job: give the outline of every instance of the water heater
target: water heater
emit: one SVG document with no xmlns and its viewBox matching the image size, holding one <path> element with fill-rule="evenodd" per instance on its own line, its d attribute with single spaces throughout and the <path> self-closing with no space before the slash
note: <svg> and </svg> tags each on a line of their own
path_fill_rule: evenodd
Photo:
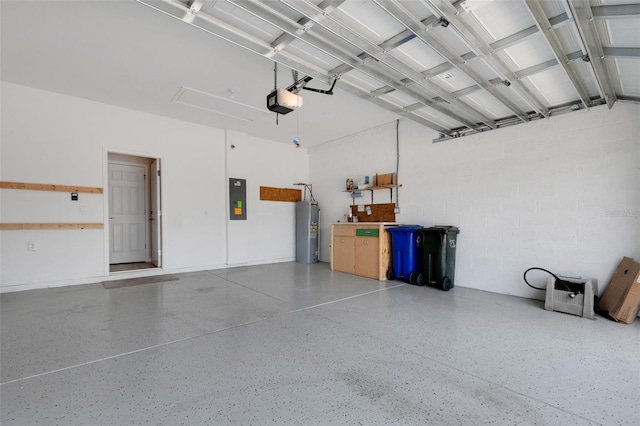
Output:
<svg viewBox="0 0 640 426">
<path fill-rule="evenodd" d="M 316 263 L 318 259 L 319 242 L 318 238 L 319 222 L 319 207 L 316 201 L 303 200 L 296 203 L 296 261 L 300 263 Z"/>
</svg>

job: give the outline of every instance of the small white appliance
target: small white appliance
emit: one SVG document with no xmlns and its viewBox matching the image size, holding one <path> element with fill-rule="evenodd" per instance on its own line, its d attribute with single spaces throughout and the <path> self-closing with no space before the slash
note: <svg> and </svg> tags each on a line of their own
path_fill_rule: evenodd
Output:
<svg viewBox="0 0 640 426">
<path fill-rule="evenodd" d="M 547 286 L 545 300 L 545 310 L 560 312 L 581 316 L 584 318 L 594 319 L 594 296 L 598 294 L 597 279 L 582 279 L 566 277 L 558 277 L 559 279 L 550 276 L 547 281 Z"/>
</svg>

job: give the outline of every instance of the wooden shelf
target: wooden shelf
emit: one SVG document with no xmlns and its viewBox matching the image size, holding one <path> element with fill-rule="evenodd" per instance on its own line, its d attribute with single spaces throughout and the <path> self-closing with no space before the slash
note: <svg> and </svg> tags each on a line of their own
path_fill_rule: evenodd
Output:
<svg viewBox="0 0 640 426">
<path fill-rule="evenodd" d="M 356 192 L 371 191 L 396 188 L 399 186 L 395 184 L 391 185 L 387 185 L 371 187 L 354 189 L 350 190 L 343 190 L 342 192 L 354 193 Z"/>
<path fill-rule="evenodd" d="M 374 205 L 374 192 L 381 190 L 390 190 L 389 194 L 390 198 L 388 202 L 393 203 L 393 189 L 401 187 L 402 186 L 397 184 L 397 173 L 389 173 L 385 174 L 375 174 L 372 181 L 365 179 L 365 182 L 373 184 L 371 186 L 363 188 L 346 189 L 341 192 L 352 193 L 353 205 L 355 205 L 355 198 L 359 198 L 353 195 L 357 193 L 362 195 L 361 192 L 369 191 L 371 195 L 371 204 Z M 346 184 L 353 183 L 353 179 L 348 179 Z"/>
<path fill-rule="evenodd" d="M 103 229 L 103 223 L 0 223 L 0 230 L 53 230 L 76 229 Z"/>
<path fill-rule="evenodd" d="M 349 190 L 345 190 L 341 191 L 353 194 L 356 193 L 361 193 L 365 191 L 370 191 L 371 195 L 371 204 L 375 203 L 374 202 L 374 192 L 380 190 L 384 190 L 388 189 L 390 192 L 390 203 L 394 202 L 393 201 L 393 189 L 400 186 L 396 184 L 390 184 L 388 185 L 374 186 L 366 188 L 361 188 Z M 355 204 L 355 197 L 353 201 Z"/>
<path fill-rule="evenodd" d="M 45 184 L 34 183 L 12 182 L 0 181 L 0 188 L 8 189 L 29 190 L 47 191 L 70 192 L 82 193 L 101 194 L 103 193 L 103 188 L 93 187 L 74 186 Z"/>
</svg>

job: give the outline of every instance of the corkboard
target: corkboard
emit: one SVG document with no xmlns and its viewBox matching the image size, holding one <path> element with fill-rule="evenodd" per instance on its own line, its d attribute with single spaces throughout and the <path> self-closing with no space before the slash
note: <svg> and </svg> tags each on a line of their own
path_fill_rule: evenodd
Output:
<svg viewBox="0 0 640 426">
<path fill-rule="evenodd" d="M 351 210 L 353 215 L 358 217 L 358 222 L 395 222 L 396 219 L 394 211 L 395 207 L 395 203 L 389 203 L 385 204 L 370 204 L 364 205 L 365 211 L 358 211 L 358 205 L 351 206 Z M 366 208 L 371 207 L 371 214 L 367 215 Z"/>
<path fill-rule="evenodd" d="M 298 189 L 280 188 L 266 187 L 260 186 L 260 200 L 271 201 L 297 202 L 302 200 L 302 191 Z"/>
</svg>

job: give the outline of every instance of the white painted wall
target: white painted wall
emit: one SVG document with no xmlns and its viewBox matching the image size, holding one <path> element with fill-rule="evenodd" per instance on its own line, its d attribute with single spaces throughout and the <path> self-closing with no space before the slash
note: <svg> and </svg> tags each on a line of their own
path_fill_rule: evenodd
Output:
<svg viewBox="0 0 640 426">
<path fill-rule="evenodd" d="M 400 121 L 400 207 L 399 222 L 425 225 L 455 225 L 460 227 L 455 285 L 520 296 L 541 298 L 544 294 L 525 285 L 521 275 L 528 267 L 538 266 L 571 276 L 595 277 L 599 280 L 601 293 L 623 256 L 640 257 L 640 105 L 617 103 L 612 110 L 601 107 L 441 143 L 431 143 L 437 134 L 408 121 Z M 322 206 L 321 259 L 329 262 L 330 224 L 343 218 L 351 200 L 348 194 L 341 192 L 347 177 L 360 179 L 364 176 L 395 171 L 396 157 L 395 122 L 309 150 L 314 194 Z M 376 191 L 376 202 L 388 202 L 388 193 Z"/>
<path fill-rule="evenodd" d="M 289 202 L 259 201 L 260 186 L 287 188 L 298 188 L 291 184 L 299 182 L 307 182 L 309 178 L 309 166 L 307 149 L 297 147 L 292 143 L 276 143 L 232 131 L 227 131 L 227 156 L 228 174 L 230 178 L 242 178 L 247 180 L 247 221 L 229 221 L 229 264 L 253 264 L 295 260 L 295 203 Z"/>
<path fill-rule="evenodd" d="M 328 262 L 330 224 L 342 219 L 352 199 L 343 190 L 345 179 L 396 171 L 395 121 L 309 150 L 282 143 L 174 120 L 2 82 L 2 124 L 0 144 L 0 180 L 105 187 L 107 152 L 163 158 L 164 266 L 166 271 L 193 270 L 291 260 L 295 258 L 294 204 L 259 201 L 259 186 L 290 187 L 295 181 L 313 182 L 314 194 L 321 206 L 321 259 Z M 542 266 L 561 274 L 597 277 L 602 289 L 622 256 L 640 257 L 640 106 L 617 103 L 611 111 L 602 107 L 438 144 L 430 143 L 437 134 L 405 120 L 400 124 L 400 222 L 426 225 L 449 224 L 460 226 L 456 285 L 530 297 L 542 296 L 522 283 L 521 273 L 529 266 Z M 0 231 L 0 291 L 99 281 L 107 275 L 106 241 L 103 230 L 74 230 L 66 231 Z M 80 194 L 80 201 L 71 203 L 69 193 L 0 190 L 0 222 L 103 222 L 107 215 L 104 195 Z M 248 179 L 248 221 L 228 221 L 228 177 Z M 387 191 L 376 193 L 375 202 L 388 202 Z M 36 252 L 26 251 L 29 240 L 37 243 Z"/>
<path fill-rule="evenodd" d="M 259 202 L 256 195 L 260 185 L 290 187 L 294 180 L 308 180 L 309 170 L 306 150 L 272 141 L 256 139 L 225 131 L 3 82 L 1 87 L 2 119 L 0 154 L 0 180 L 107 188 L 107 151 L 162 159 L 163 221 L 163 266 L 166 271 L 194 270 L 223 267 L 228 264 L 247 264 L 295 259 L 293 212 L 293 204 L 274 205 L 270 202 Z M 48 231 L 0 231 L 0 290 L 5 291 L 98 281 L 108 275 L 105 230 L 52 230 Z M 0 194 L 0 222 L 102 222 L 107 220 L 106 195 L 80 194 L 80 201 L 72 202 L 68 193 L 1 189 Z M 245 223 L 228 225 L 227 176 L 247 179 L 250 196 L 248 204 L 249 218 Z M 27 241 L 37 242 L 36 252 L 27 252 Z M 238 148 L 228 153 L 231 142 Z M 252 241 L 242 237 L 243 233 L 252 237 Z"/>
</svg>

